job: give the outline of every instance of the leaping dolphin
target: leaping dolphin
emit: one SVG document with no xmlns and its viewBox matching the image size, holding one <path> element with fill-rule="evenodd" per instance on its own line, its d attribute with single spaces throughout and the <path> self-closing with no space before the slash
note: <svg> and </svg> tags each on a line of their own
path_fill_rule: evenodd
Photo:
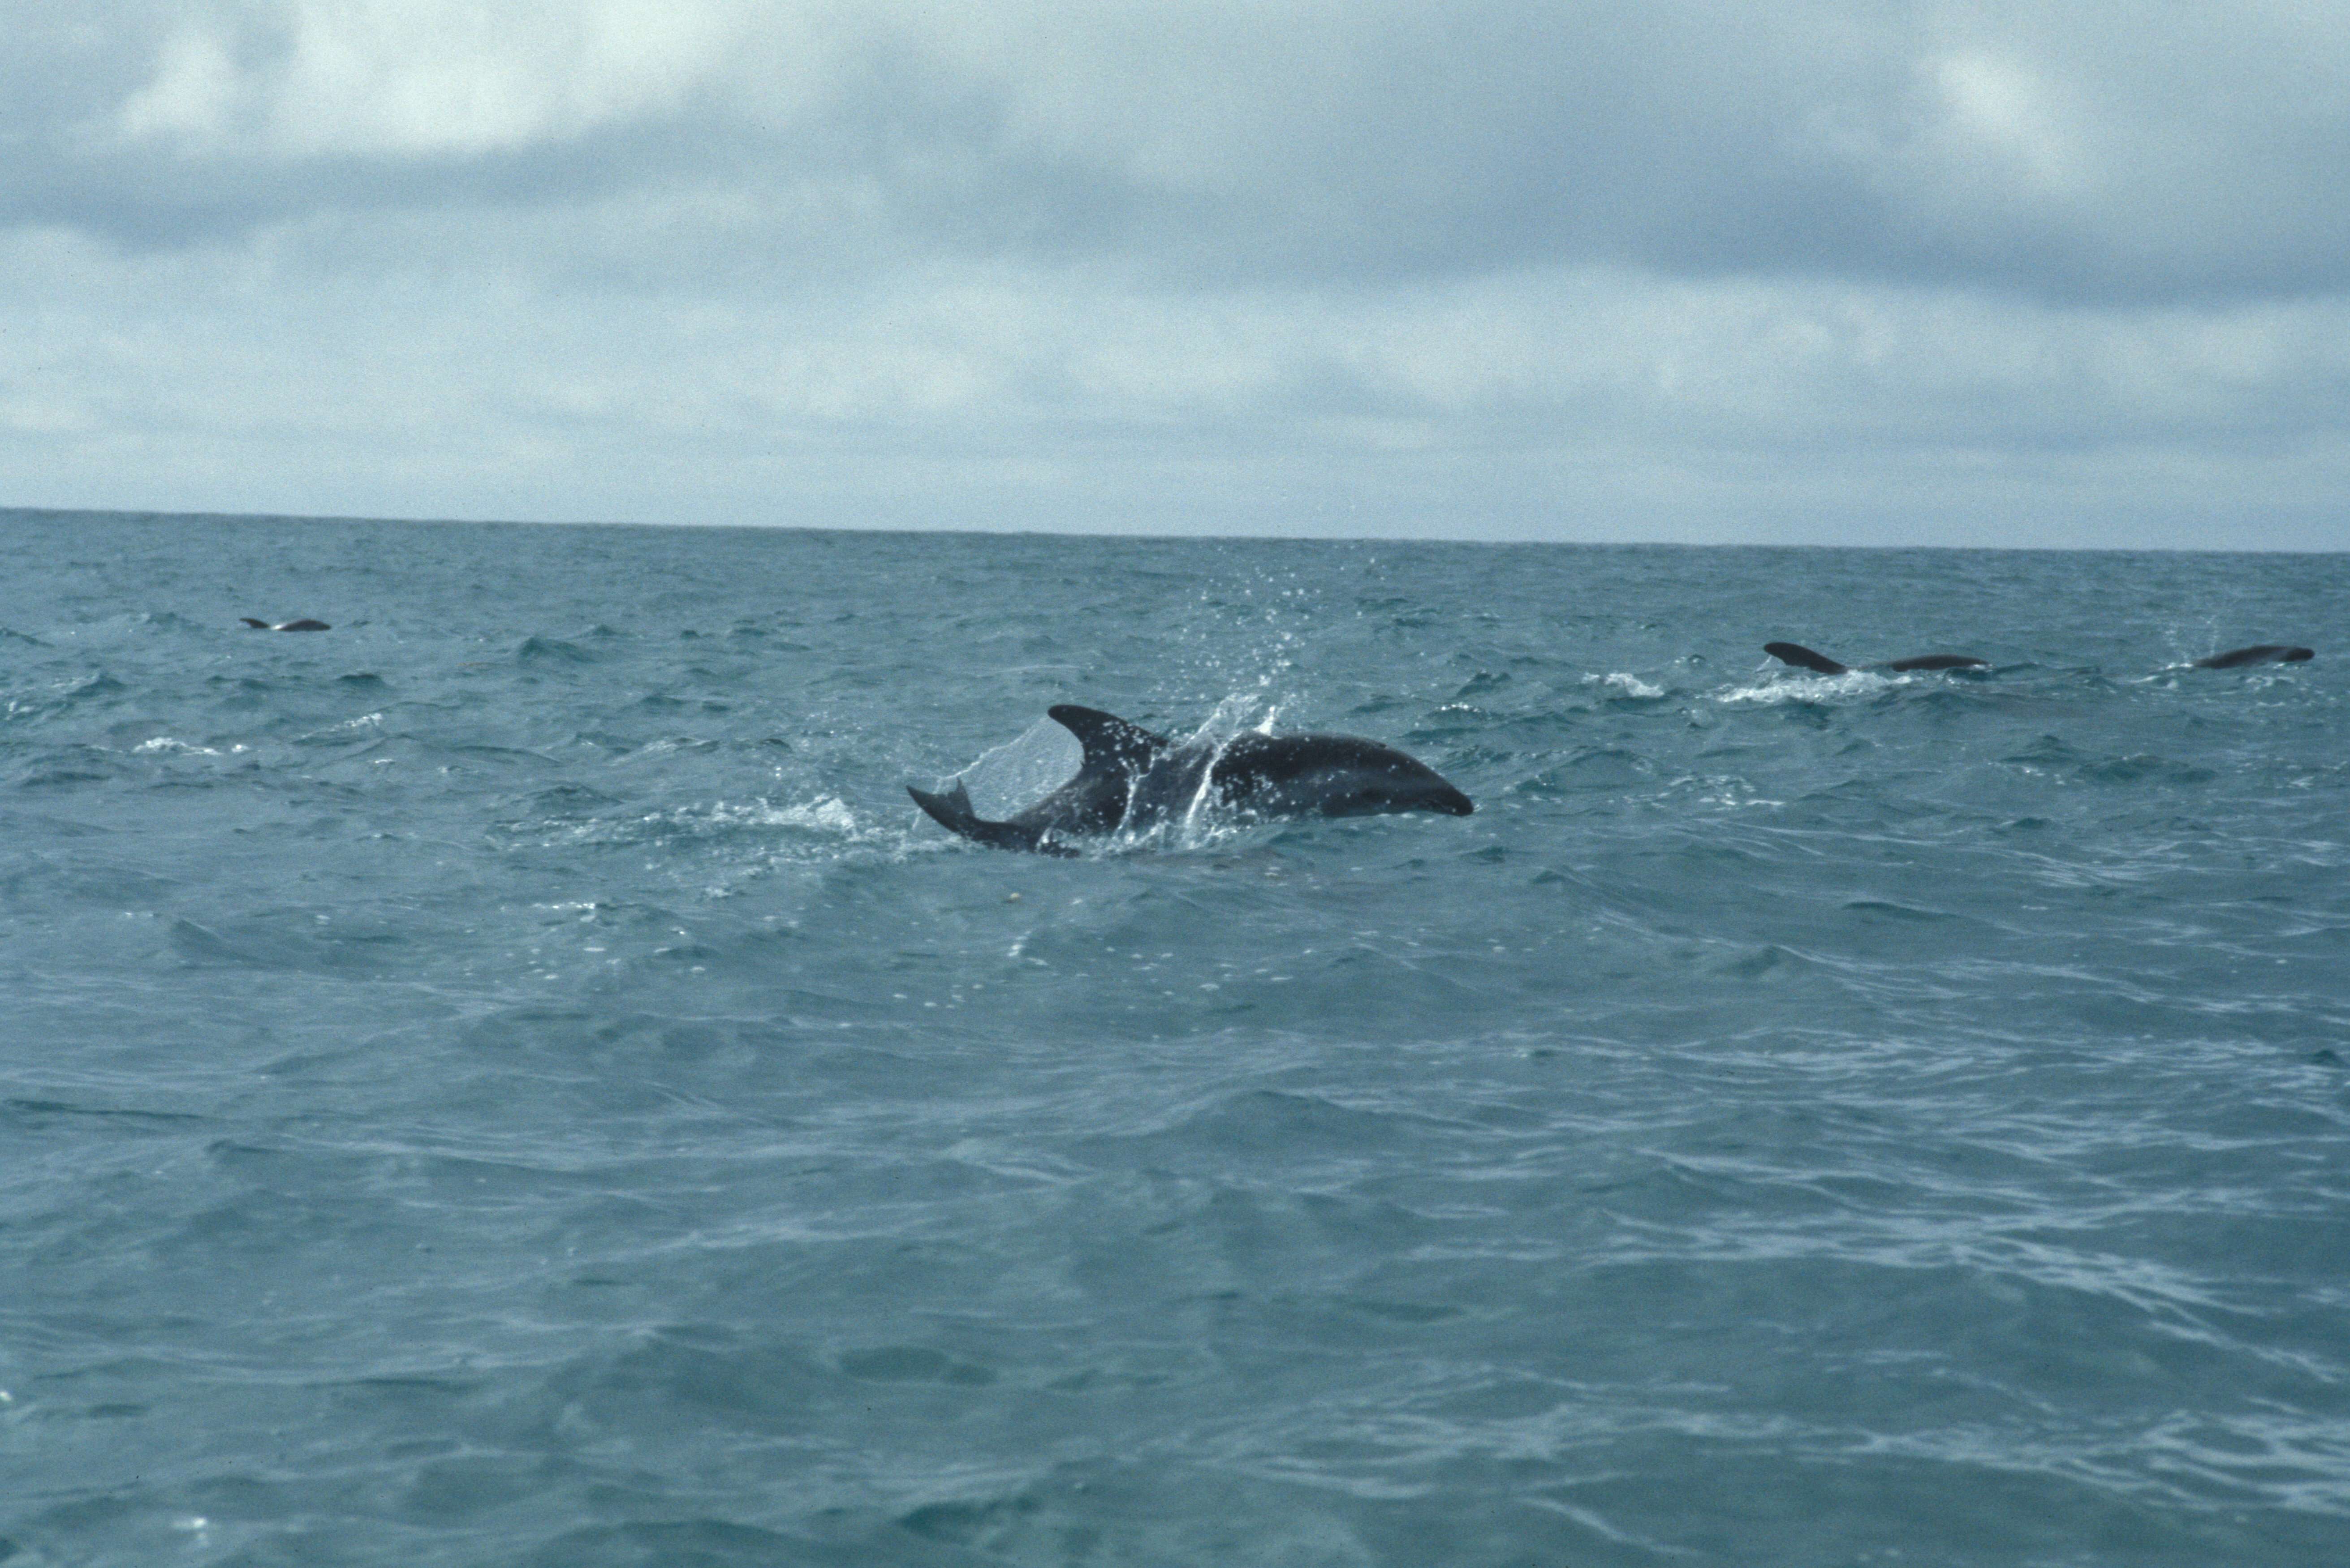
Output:
<svg viewBox="0 0 2350 1568">
<path fill-rule="evenodd" d="M 1776 641 L 1764 644 L 1764 651 L 1783 662 L 1826 675 L 1838 675 L 1850 672 L 1851 668 L 1805 647 L 1789 642 Z M 1936 653 L 1900 659 L 1876 667 L 1898 672 L 1942 670 L 1967 668 L 1988 668 L 1988 661 L 1972 656 Z"/>
<path fill-rule="evenodd" d="M 1075 734 L 1083 748 L 1083 762 L 1075 778 L 1003 822 L 978 818 L 961 781 L 941 794 L 908 786 L 913 799 L 933 820 L 960 836 L 998 847 L 1052 855 L 1075 856 L 1068 838 L 1148 828 L 1186 814 L 1198 803 L 1261 816 L 1346 815 L 1428 811 L 1461 816 L 1474 812 L 1473 802 L 1433 770 L 1399 750 L 1359 737 L 1323 734 L 1273 736 L 1251 732 L 1225 740 L 1173 741 L 1101 711 L 1065 703 L 1049 708 L 1047 715 Z"/>
<path fill-rule="evenodd" d="M 300 618 L 275 624 L 254 618 L 244 617 L 240 618 L 244 626 L 252 628 L 286 632 L 306 631 L 323 631 L 332 629 L 329 624 L 314 618 Z"/>
<path fill-rule="evenodd" d="M 2226 651 L 2192 661 L 2192 668 L 2220 670 L 2231 669 L 2255 664 L 2306 661 L 2314 658 L 2314 650 L 2305 647 L 2281 645 L 2254 645 Z"/>
</svg>

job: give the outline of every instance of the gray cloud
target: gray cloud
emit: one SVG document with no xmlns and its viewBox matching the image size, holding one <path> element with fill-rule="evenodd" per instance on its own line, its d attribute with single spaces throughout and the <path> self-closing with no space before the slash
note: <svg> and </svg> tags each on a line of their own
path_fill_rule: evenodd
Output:
<svg viewBox="0 0 2350 1568">
<path fill-rule="evenodd" d="M 2119 32 L 2123 13 L 1972 6 L 1670 4 L 1566 13 L 1549 6 L 762 8 L 681 2 L 678 6 L 515 7 L 510 26 L 451 29 L 449 5 L 246 5 L 182 18 L 141 11 L 103 40 L 50 24 L 13 75 L 55 85 L 15 101 L 16 160 L 0 200 L 16 223 L 68 223 L 134 245 L 189 242 L 325 211 L 463 209 L 723 189 L 758 201 L 784 229 L 812 213 L 852 221 L 848 242 L 935 254 L 1115 261 L 1168 281 L 1365 282 L 1575 264 L 1962 285 L 2063 299 L 2205 299 L 2333 292 L 2350 265 L 2350 18 L 2239 5 L 2166 14 L 2160 35 Z"/>
<path fill-rule="evenodd" d="M 113 7 L 102 30 L 30 4 L 0 4 L 13 43 L 0 88 L 0 475 L 25 501 L 737 521 L 778 495 L 835 521 L 1836 537 L 1903 524 L 2015 542 L 2265 537 L 2350 544 L 2340 505 L 2350 373 L 2350 12 L 2276 5 L 2144 11 L 1801 0 L 1773 9 L 1689 0 L 1576 11 L 1527 5 L 759 5 L 744 0 L 338 0 Z"/>
</svg>

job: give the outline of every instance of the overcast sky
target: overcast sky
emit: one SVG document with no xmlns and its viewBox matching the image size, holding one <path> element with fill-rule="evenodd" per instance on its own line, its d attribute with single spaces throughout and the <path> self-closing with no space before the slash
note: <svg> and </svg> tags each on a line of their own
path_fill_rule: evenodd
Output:
<svg viewBox="0 0 2350 1568">
<path fill-rule="evenodd" d="M 1281 4 L 506 0 L 0 1 L 0 505 L 478 518 L 1505 538 L 2350 548 L 2350 0 L 1950 5 L 1856 0 Z"/>
</svg>

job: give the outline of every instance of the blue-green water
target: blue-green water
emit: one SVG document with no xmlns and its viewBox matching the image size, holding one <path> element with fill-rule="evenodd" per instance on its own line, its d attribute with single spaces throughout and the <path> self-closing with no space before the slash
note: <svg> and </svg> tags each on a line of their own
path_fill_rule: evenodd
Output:
<svg viewBox="0 0 2350 1568">
<path fill-rule="evenodd" d="M 12 513 L 0 524 L 0 1563 L 29 1564 L 1366 1564 L 2334 1563 L 2350 1541 L 2350 558 L 1170 542 L 134 519 Z M 1052 702 L 1083 701 L 1182 734 L 1209 721 L 1361 733 L 1409 748 L 1476 796 L 1479 814 L 1204 828 L 1060 862 L 974 847 L 920 820 L 902 789 L 968 768 L 1003 792 Z M 1944 649 L 1993 659 L 1989 674 L 1810 677 L 1767 664 L 1773 637 L 1860 660 Z M 2313 664 L 2214 673 L 2181 660 L 2262 639 L 2314 644 Z M 251 633 L 238 616 L 325 618 L 328 634 Z"/>
</svg>

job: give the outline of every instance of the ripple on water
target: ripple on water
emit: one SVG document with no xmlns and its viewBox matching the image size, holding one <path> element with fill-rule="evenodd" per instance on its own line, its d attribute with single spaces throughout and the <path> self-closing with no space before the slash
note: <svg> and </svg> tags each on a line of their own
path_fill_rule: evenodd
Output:
<svg viewBox="0 0 2350 1568">
<path fill-rule="evenodd" d="M 28 1562 L 1263 1563 L 2332 1562 L 2350 1501 L 2350 1343 L 2342 1312 L 2350 1050 L 2338 659 L 2252 680 L 2158 670 L 2226 602 L 2322 628 L 2347 588 L 2329 558 L 2195 557 L 1708 552 L 79 520 L 67 536 L 12 514 L 0 634 L 0 1130 L 2 1554 Z M 901 791 L 955 770 L 1012 809 L 1071 767 L 1056 700 L 1183 726 L 1357 732 L 1414 750 L 1478 799 L 1474 817 L 1197 824 L 1058 861 L 960 845 L 919 818 Z M 1963 645 L 2000 662 L 1966 678 L 1758 671 L 1762 637 L 1862 649 Z M 246 607 L 365 600 L 364 636 L 259 639 L 225 625 Z M 223 607 L 175 585 L 228 580 L 249 603 Z"/>
</svg>

